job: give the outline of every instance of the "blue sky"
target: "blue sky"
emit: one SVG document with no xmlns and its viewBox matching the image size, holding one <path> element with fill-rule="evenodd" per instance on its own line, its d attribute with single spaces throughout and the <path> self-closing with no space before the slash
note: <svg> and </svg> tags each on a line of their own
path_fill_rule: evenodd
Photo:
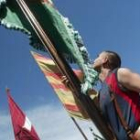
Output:
<svg viewBox="0 0 140 140">
<path fill-rule="evenodd" d="M 12 96 L 19 105 L 27 114 L 30 119 L 35 125 L 42 140 L 45 140 L 46 136 L 48 140 L 55 140 L 50 136 L 56 134 L 56 139 L 59 140 L 68 139 L 74 140 L 82 138 L 69 118 L 67 114 L 64 110 L 61 104 L 55 95 L 52 89 L 47 82 L 44 76 L 35 62 L 30 53 L 31 47 L 27 36 L 19 32 L 6 29 L 0 25 L 0 48 L 1 46 L 0 55 L 0 120 L 0 139 L 5 139 L 10 140 L 13 136 L 11 128 L 11 124 L 9 116 L 7 100 L 5 92 L 5 88 L 8 87 L 11 89 Z M 66 1 L 58 0 L 54 0 L 55 5 L 63 15 L 69 18 L 75 29 L 79 31 L 89 52 L 91 60 L 97 56 L 97 54 L 104 50 L 111 50 L 115 51 L 121 55 L 122 61 L 122 66 L 127 67 L 131 69 L 136 72 L 140 73 L 140 67 L 139 63 L 140 57 L 139 53 L 140 51 L 140 6 L 140 1 L 138 0 L 133 1 L 129 0 L 85 0 L 87 1 L 75 0 Z M 54 130 L 50 130 L 49 126 L 53 127 L 53 122 L 58 123 L 59 126 L 63 131 L 58 130 L 55 125 Z M 1 135 L 5 130 L 8 131 L 6 135 Z M 64 137 L 61 133 L 62 132 L 66 134 Z M 37 120 L 41 120 L 38 122 Z M 84 128 L 85 130 L 85 123 Z"/>
</svg>

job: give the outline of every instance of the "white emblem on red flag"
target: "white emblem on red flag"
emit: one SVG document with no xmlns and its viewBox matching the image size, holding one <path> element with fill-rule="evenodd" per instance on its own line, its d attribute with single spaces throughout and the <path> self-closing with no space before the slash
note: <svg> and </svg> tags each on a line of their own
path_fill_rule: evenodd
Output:
<svg viewBox="0 0 140 140">
<path fill-rule="evenodd" d="M 26 130 L 31 131 L 31 127 L 32 127 L 31 123 L 27 116 L 25 117 L 25 121 L 23 127 L 23 128 L 28 129 Z"/>
</svg>

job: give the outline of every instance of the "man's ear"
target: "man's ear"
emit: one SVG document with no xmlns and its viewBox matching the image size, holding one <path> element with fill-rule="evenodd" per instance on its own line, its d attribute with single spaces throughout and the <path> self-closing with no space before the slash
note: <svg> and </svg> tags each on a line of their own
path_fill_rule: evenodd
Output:
<svg viewBox="0 0 140 140">
<path fill-rule="evenodd" d="M 105 56 L 103 60 L 103 67 L 105 68 L 109 68 L 109 60 L 108 56 Z"/>
<path fill-rule="evenodd" d="M 109 60 L 108 56 L 105 56 L 103 60 L 103 64 L 107 64 Z"/>
</svg>

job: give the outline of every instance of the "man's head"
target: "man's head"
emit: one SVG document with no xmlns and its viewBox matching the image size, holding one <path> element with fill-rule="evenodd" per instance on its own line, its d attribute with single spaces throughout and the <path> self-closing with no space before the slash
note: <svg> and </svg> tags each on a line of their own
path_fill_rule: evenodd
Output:
<svg viewBox="0 0 140 140">
<path fill-rule="evenodd" d="M 98 56 L 94 61 L 94 62 L 93 66 L 95 70 L 99 71 L 102 69 L 100 68 L 105 68 L 113 70 L 113 69 L 118 68 L 121 66 L 121 60 L 120 56 L 116 53 L 112 51 L 103 51 L 103 52 L 98 55 Z"/>
</svg>

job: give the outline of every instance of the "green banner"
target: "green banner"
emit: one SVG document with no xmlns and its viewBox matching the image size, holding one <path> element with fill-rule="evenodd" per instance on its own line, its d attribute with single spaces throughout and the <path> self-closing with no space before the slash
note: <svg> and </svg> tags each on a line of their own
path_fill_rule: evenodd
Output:
<svg viewBox="0 0 140 140">
<path fill-rule="evenodd" d="M 25 0 L 25 1 L 37 20 L 38 20 L 43 29 L 46 33 L 51 41 L 58 51 L 62 53 L 62 54 L 68 61 L 69 62 L 76 62 L 84 73 L 85 74 L 85 78 L 84 83 L 82 86 L 84 93 L 88 88 L 92 88 L 92 86 L 98 78 L 98 74 L 97 73 L 92 67 L 88 54 L 81 37 L 78 32 L 79 31 L 75 31 L 72 25 L 67 18 L 61 15 L 60 13 L 53 4 L 52 1 L 34 0 Z M 28 21 L 15 0 L 0 0 L 0 24 L 1 24 L 10 29 L 19 30 L 29 35 L 31 45 L 35 48 L 40 50 L 45 51 L 45 50 L 42 44 Z"/>
</svg>

